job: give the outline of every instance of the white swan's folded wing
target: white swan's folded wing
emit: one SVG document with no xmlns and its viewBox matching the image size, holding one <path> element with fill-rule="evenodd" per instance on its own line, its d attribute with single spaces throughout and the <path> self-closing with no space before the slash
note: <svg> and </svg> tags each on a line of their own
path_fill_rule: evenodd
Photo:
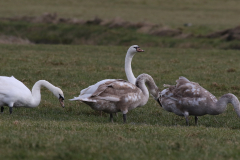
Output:
<svg viewBox="0 0 240 160">
<path fill-rule="evenodd" d="M 100 81 L 93 85 L 89 86 L 89 87 L 84 89 L 80 91 L 80 95 L 88 94 L 92 94 L 98 89 L 100 85 L 114 81 L 116 80 L 114 79 L 106 79 L 101 81 Z"/>
<path fill-rule="evenodd" d="M 0 76 L 0 93 L 7 95 L 11 95 L 13 97 L 18 96 L 22 97 L 20 96 L 31 96 L 31 92 L 23 83 L 12 76 L 13 77 Z"/>
<path fill-rule="evenodd" d="M 106 100 L 107 101 L 116 102 L 120 101 L 120 98 L 118 97 L 108 96 L 104 97 L 98 96 L 97 99 Z"/>
<path fill-rule="evenodd" d="M 97 102 L 97 101 L 87 97 L 78 96 L 80 97 L 75 97 L 72 99 L 68 99 L 71 101 L 82 101 L 93 102 Z"/>
<path fill-rule="evenodd" d="M 100 85 L 98 89 L 96 91 L 92 96 L 92 98 L 100 99 L 109 101 L 116 102 L 121 100 L 121 97 L 125 96 L 126 94 L 133 93 L 137 93 L 139 90 L 139 88 L 129 82 L 125 81 L 126 80 L 117 79 L 117 80 L 107 83 Z"/>
<path fill-rule="evenodd" d="M 101 83 L 98 82 L 98 83 L 89 87 L 94 87 L 94 89 L 89 88 L 89 90 L 86 90 L 83 92 L 81 92 L 80 96 L 74 98 L 69 100 L 76 100 L 92 102 L 100 100 L 104 100 L 114 102 L 120 101 L 122 96 L 124 96 L 129 93 L 133 92 L 134 93 L 140 90 L 139 89 L 139 88 L 129 82 L 125 81 L 126 80 L 116 79 L 115 80 L 111 79 L 113 80 L 108 80 L 100 81 Z M 92 93 L 88 92 L 91 90 L 96 92 Z M 89 93 L 91 94 L 86 94 L 87 93 Z M 86 93 L 84 94 L 82 93 Z"/>
<path fill-rule="evenodd" d="M 89 86 L 89 87 L 84 89 L 80 91 L 80 95 L 77 97 L 72 98 L 74 99 L 68 99 L 72 101 L 76 100 L 83 101 L 96 102 L 96 100 L 93 100 L 89 97 L 96 96 L 97 93 L 101 93 L 104 89 L 104 85 L 105 86 L 115 81 L 115 79 L 106 79 L 101 81 L 100 81 L 93 85 Z"/>
</svg>

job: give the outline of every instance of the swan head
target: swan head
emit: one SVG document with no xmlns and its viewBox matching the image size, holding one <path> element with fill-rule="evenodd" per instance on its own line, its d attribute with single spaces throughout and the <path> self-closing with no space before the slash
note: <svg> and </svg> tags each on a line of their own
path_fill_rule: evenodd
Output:
<svg viewBox="0 0 240 160">
<path fill-rule="evenodd" d="M 153 97 L 158 103 L 162 108 L 161 102 L 160 104 L 161 92 L 158 88 L 151 91 L 150 89 L 150 92 Z"/>
<path fill-rule="evenodd" d="M 130 47 L 127 52 L 130 54 L 134 54 L 138 52 L 144 52 L 144 50 L 143 50 L 137 45 L 134 45 L 130 46 Z"/>
<path fill-rule="evenodd" d="M 155 99 L 162 108 L 162 105 L 160 101 L 161 99 L 161 95 L 162 97 L 161 91 L 159 91 L 158 96 L 158 97 L 159 98 Z"/>
<path fill-rule="evenodd" d="M 56 87 L 53 93 L 59 100 L 60 103 L 63 108 L 65 107 L 64 102 L 64 96 L 63 92 L 60 88 Z"/>
</svg>

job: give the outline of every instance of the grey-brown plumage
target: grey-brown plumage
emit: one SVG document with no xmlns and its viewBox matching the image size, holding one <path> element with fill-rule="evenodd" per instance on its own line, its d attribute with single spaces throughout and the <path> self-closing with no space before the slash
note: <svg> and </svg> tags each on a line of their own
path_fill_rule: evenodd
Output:
<svg viewBox="0 0 240 160">
<path fill-rule="evenodd" d="M 126 115 L 128 111 L 141 106 L 145 105 L 147 102 L 149 97 L 149 93 L 147 88 L 145 84 L 148 86 L 150 93 L 155 97 L 156 101 L 160 96 L 160 92 L 153 79 L 150 75 L 146 74 L 142 74 L 137 77 L 136 81 L 136 85 L 124 80 L 118 79 L 113 79 L 105 80 L 101 81 L 96 84 L 89 87 L 77 97 L 70 100 L 78 100 L 83 102 L 90 106 L 93 110 L 103 111 L 110 114 L 110 119 L 112 122 L 112 113 L 123 112 L 123 121 L 126 122 Z"/>
<path fill-rule="evenodd" d="M 197 125 L 198 117 L 196 116 L 201 116 L 207 114 L 213 115 L 217 115 L 222 113 L 224 112 L 226 108 L 228 103 L 231 103 L 235 109 L 236 113 L 240 118 L 240 104 L 238 98 L 234 95 L 230 93 L 223 95 L 219 100 L 213 95 L 208 91 L 202 87 L 197 83 L 189 81 L 187 78 L 183 77 L 179 77 L 175 86 L 168 85 L 164 85 L 164 86 L 169 88 L 163 90 L 161 93 L 160 99 L 159 100 L 163 108 L 168 111 L 180 116 L 185 116 L 187 125 L 189 125 L 188 116 L 191 115 L 195 116 L 195 122 Z"/>
</svg>

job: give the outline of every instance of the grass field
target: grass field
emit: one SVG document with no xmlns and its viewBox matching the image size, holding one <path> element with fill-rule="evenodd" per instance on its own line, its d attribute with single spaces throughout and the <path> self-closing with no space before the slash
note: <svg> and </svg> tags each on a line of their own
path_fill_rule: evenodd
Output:
<svg viewBox="0 0 240 160">
<path fill-rule="evenodd" d="M 214 48 L 221 49 L 239 49 L 239 41 L 233 41 L 225 40 L 224 36 L 215 39 L 199 38 L 199 36 L 204 35 L 229 28 L 233 28 L 239 25 L 240 1 L 234 0 L 214 0 L 208 1 L 186 0 L 179 1 L 171 0 L 168 1 L 164 0 L 143 0 L 139 1 L 133 0 L 112 1 L 108 0 L 101 1 L 93 0 L 89 1 L 83 0 L 84 1 L 73 0 L 69 1 L 63 0 L 51 1 L 45 0 L 39 1 L 17 0 L 11 0 L 7 1 L 0 1 L 0 42 L 5 40 L 1 36 L 12 36 L 29 40 L 34 43 L 57 44 L 74 44 L 97 45 L 123 45 L 128 46 L 137 42 L 149 46 L 172 48 L 201 48 L 210 49 Z M 82 20 L 91 20 L 97 17 L 104 20 L 111 19 L 118 17 L 130 23 L 143 22 L 148 22 L 159 25 L 159 28 L 168 28 L 182 31 L 183 35 L 194 35 L 190 38 L 177 37 L 163 37 L 144 33 L 135 28 L 110 28 L 106 26 L 87 25 L 59 24 L 40 23 L 12 22 L 6 22 L 2 20 L 7 17 L 15 17 L 32 16 L 39 17 L 45 13 L 55 14 L 59 17 Z M 187 27 L 183 25 L 190 22 L 193 26 Z"/>
<path fill-rule="evenodd" d="M 191 33 L 195 35 L 202 35 L 228 28 L 239 26 L 240 0 L 213 0 L 209 1 L 189 0 L 123 0 L 119 1 L 115 0 L 57 0 L 53 1 L 45 0 L 38 1 L 20 0 L 1 0 L 0 5 L 0 41 L 12 36 L 22 39 L 27 39 L 37 44 L 27 45 L 8 45 L 0 44 L 0 76 L 13 76 L 21 81 L 30 89 L 37 80 L 44 79 L 61 88 L 65 96 L 65 108 L 61 107 L 55 96 L 45 88 L 41 89 L 42 99 L 40 105 L 35 108 L 13 108 L 13 114 L 9 115 L 8 106 L 0 117 L 0 160 L 23 160 L 87 159 L 121 160 L 129 159 L 133 160 L 150 159 L 209 159 L 213 160 L 234 159 L 240 159 L 240 120 L 230 104 L 223 114 L 215 116 L 206 115 L 199 118 L 199 126 L 194 126 L 194 117 L 190 117 L 190 127 L 185 126 L 185 118 L 177 116 L 162 109 L 151 96 L 145 106 L 130 111 L 127 115 L 127 123 L 123 124 L 121 113 L 114 117 L 114 123 L 109 123 L 109 115 L 104 112 L 103 116 L 83 103 L 67 100 L 79 95 L 79 91 L 101 80 L 115 78 L 126 79 L 124 68 L 124 60 L 128 47 L 133 44 L 138 44 L 146 52 L 135 55 L 132 63 L 133 73 L 137 76 L 142 73 L 150 74 L 154 79 L 158 87 L 163 90 L 163 84 L 175 84 L 175 80 L 180 76 L 185 76 L 190 80 L 198 83 L 216 96 L 219 97 L 226 93 L 233 93 L 240 99 L 240 76 L 240 50 L 230 50 L 239 48 L 239 41 L 227 41 L 222 39 L 190 38 L 183 39 L 168 37 L 161 37 L 139 33 L 136 28 L 109 28 L 105 26 L 44 23 L 28 23 L 20 21 L 3 21 L 5 17 L 26 16 L 39 16 L 45 13 L 56 13 L 59 17 L 89 20 L 98 17 L 105 20 L 119 17 L 128 22 L 150 22 L 166 28 L 180 29 L 185 33 Z M 192 27 L 185 27 L 184 23 L 191 23 Z"/>
<path fill-rule="evenodd" d="M 189 0 L 184 0 L 180 1 L 172 0 L 123 0 L 119 1 L 115 0 L 100 0 L 102 1 L 94 0 L 89 1 L 87 0 L 58 0 L 54 1 L 44 0 L 39 1 L 19 0 L 0 1 L 0 13 L 1 17 L 23 16 L 27 15 L 38 16 L 46 12 L 51 13 L 56 13 L 62 17 L 73 17 L 87 20 L 96 17 L 111 19 L 116 17 L 120 17 L 131 22 L 146 21 L 162 25 L 174 26 L 175 27 L 183 26 L 184 23 L 193 23 L 193 28 L 206 27 L 210 30 L 215 30 L 232 27 L 239 25 L 240 3 L 238 0 L 213 0 L 209 1 Z"/>
<path fill-rule="evenodd" d="M 223 114 L 216 116 L 205 116 L 199 117 L 199 126 L 194 126 L 194 117 L 190 118 L 190 127 L 185 127 L 185 119 L 163 110 L 151 97 L 146 105 L 131 111 L 127 115 L 127 124 L 123 124 L 121 114 L 114 118 L 115 123 L 110 123 L 108 113 L 102 116 L 83 103 L 71 102 L 67 100 L 78 95 L 80 90 L 105 78 L 117 78 L 126 79 L 124 68 L 124 59 L 128 47 L 111 46 L 41 45 L 0 45 L 0 75 L 14 76 L 31 89 L 36 80 L 44 79 L 59 87 L 64 91 L 66 108 L 61 108 L 57 99 L 47 89 L 41 88 L 42 100 L 38 108 L 13 108 L 13 114 L 9 116 L 8 107 L 5 107 L 5 112 L 0 115 L 0 159 L 74 159 L 187 159 L 239 159 L 240 121 L 231 104 Z M 217 97 L 230 92 L 240 98 L 239 88 L 240 56 L 240 51 L 234 50 L 204 50 L 182 49 L 171 49 L 155 47 L 146 47 L 139 44 L 146 52 L 135 55 L 132 65 L 135 76 L 144 73 L 150 74 L 161 89 L 163 84 L 175 84 L 175 80 L 180 76 L 186 76 L 189 80 L 197 82 Z"/>
</svg>

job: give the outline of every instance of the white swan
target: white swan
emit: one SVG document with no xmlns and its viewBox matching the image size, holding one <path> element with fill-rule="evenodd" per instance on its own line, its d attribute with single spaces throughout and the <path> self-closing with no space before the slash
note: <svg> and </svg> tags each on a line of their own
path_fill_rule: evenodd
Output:
<svg viewBox="0 0 240 160">
<path fill-rule="evenodd" d="M 145 105 L 147 102 L 149 97 L 149 93 L 145 83 L 148 87 L 150 92 L 157 101 L 160 96 L 160 92 L 153 79 L 150 75 L 146 74 L 142 74 L 137 77 L 136 81 L 136 85 L 124 80 L 119 79 L 105 80 L 92 86 L 98 86 L 94 88 L 93 87 L 87 90 L 82 90 L 80 95 L 78 97 L 74 97 L 71 101 L 81 101 L 85 103 L 90 106 L 93 110 L 103 111 L 110 114 L 110 121 L 113 121 L 113 117 L 112 113 L 123 112 L 123 121 L 126 122 L 126 115 L 128 111 L 133 109 L 137 107 Z"/>
<path fill-rule="evenodd" d="M 133 45 L 131 46 L 130 46 L 127 52 L 125 59 L 125 71 L 127 78 L 130 83 L 135 84 L 136 80 L 136 79 L 132 71 L 131 63 L 132 61 L 133 56 L 138 52 L 144 52 L 144 50 L 143 50 L 137 45 Z"/>
<path fill-rule="evenodd" d="M 161 95 L 159 100 L 161 104 L 162 107 L 166 110 L 180 116 L 184 116 L 186 120 L 186 124 L 189 125 L 189 121 L 188 119 L 189 115 L 194 115 L 195 117 L 195 124 L 197 124 L 198 118 L 197 116 L 202 116 L 206 114 L 215 115 L 216 115 L 220 114 L 224 112 L 226 108 L 228 103 L 232 104 L 238 116 L 240 117 L 240 104 L 238 98 L 234 95 L 230 93 L 223 95 L 219 100 L 213 95 L 208 91 L 202 87 L 197 83 L 189 81 L 187 78 L 183 77 L 179 77 L 179 79 L 175 82 L 177 82 L 176 86 L 167 85 L 163 85 L 170 88 L 164 89 L 161 93 Z"/>
<path fill-rule="evenodd" d="M 10 115 L 12 112 L 12 108 L 15 107 L 27 107 L 31 108 L 36 107 L 40 104 L 41 96 L 40 92 L 41 86 L 44 86 L 50 90 L 59 100 L 63 108 L 64 106 L 64 96 L 62 91 L 60 88 L 56 87 L 47 81 L 43 80 L 40 80 L 35 83 L 32 89 L 32 92 L 21 82 L 12 76 L 13 77 L 0 76 L 0 100 L 1 112 L 3 112 L 4 108 L 5 105 L 9 106 Z"/>
</svg>

